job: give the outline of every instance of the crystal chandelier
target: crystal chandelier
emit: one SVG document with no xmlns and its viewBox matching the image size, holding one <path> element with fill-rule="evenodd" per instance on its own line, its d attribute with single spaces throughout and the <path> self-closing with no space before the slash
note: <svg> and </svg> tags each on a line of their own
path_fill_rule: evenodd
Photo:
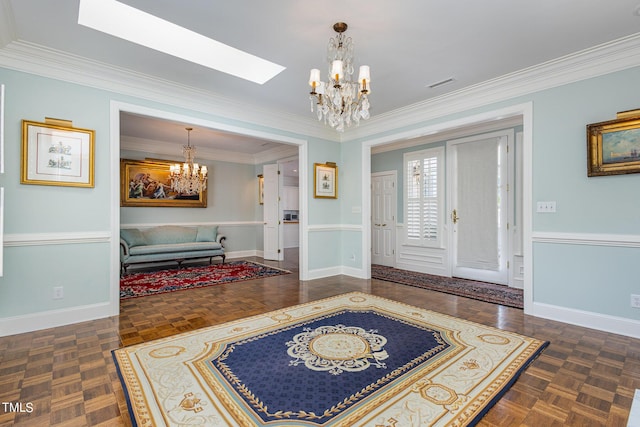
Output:
<svg viewBox="0 0 640 427">
<path fill-rule="evenodd" d="M 194 160 L 196 151 L 195 147 L 190 145 L 190 133 L 193 129 L 187 126 L 188 138 L 188 143 L 183 148 L 182 152 L 185 157 L 185 161 L 182 165 L 176 164 L 170 166 L 171 189 L 179 194 L 190 195 L 194 195 L 199 194 L 206 189 L 207 181 L 207 166 L 200 167 Z"/>
<path fill-rule="evenodd" d="M 352 76 L 354 72 L 353 57 L 353 43 L 350 37 L 345 38 L 344 33 L 348 27 L 346 23 L 338 22 L 332 28 L 338 33 L 335 38 L 330 38 L 327 50 L 327 59 L 329 67 L 328 81 L 326 83 L 320 80 L 320 69 L 311 69 L 309 83 L 312 88 L 310 93 L 311 111 L 314 112 L 314 104 L 317 104 L 316 111 L 318 120 L 323 120 L 339 132 L 344 132 L 345 126 L 349 127 L 352 123 L 359 124 L 360 118 L 365 120 L 370 117 L 369 110 L 370 106 L 368 98 L 370 91 L 370 70 L 368 65 L 360 66 L 358 81 L 352 81 Z"/>
</svg>

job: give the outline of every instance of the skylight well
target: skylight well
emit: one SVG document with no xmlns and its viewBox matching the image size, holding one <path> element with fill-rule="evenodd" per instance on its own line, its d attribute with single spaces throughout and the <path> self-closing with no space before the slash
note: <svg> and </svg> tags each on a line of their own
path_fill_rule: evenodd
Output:
<svg viewBox="0 0 640 427">
<path fill-rule="evenodd" d="M 213 69 L 260 84 L 265 83 L 285 69 L 285 67 L 232 47 L 155 16 L 114 0 L 80 0 L 78 19 L 79 24 L 116 37 Z"/>
</svg>

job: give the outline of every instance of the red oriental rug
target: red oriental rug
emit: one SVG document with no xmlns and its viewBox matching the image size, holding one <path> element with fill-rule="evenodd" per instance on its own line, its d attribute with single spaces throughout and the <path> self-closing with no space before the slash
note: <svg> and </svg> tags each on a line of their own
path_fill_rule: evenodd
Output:
<svg viewBox="0 0 640 427">
<path fill-rule="evenodd" d="M 247 261 L 232 261 L 227 263 L 148 272 L 133 273 L 120 278 L 120 298 L 125 299 L 144 296 L 229 283 L 287 274 L 292 272 L 261 264 Z"/>
</svg>

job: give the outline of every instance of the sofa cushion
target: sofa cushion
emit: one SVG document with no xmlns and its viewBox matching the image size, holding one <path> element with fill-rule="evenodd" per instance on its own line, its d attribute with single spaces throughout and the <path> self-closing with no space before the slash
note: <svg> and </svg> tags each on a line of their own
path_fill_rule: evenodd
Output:
<svg viewBox="0 0 640 427">
<path fill-rule="evenodd" d="M 197 234 L 196 238 L 196 242 L 216 242 L 218 229 L 218 226 L 198 226 Z"/>
<path fill-rule="evenodd" d="M 147 241 L 145 237 L 141 231 L 137 229 L 120 229 L 120 236 L 127 244 L 130 247 L 140 246 L 147 245 Z"/>
<path fill-rule="evenodd" d="M 144 231 L 144 235 L 148 244 L 151 245 L 163 244 L 184 243 L 195 242 L 197 233 L 197 227 L 187 227 L 181 226 L 167 225 L 165 226 L 160 226 L 151 228 Z"/>
<path fill-rule="evenodd" d="M 191 252 L 203 251 L 218 250 L 222 249 L 222 246 L 216 242 L 192 242 L 188 243 L 160 244 L 153 245 L 139 246 L 130 249 L 131 256 L 158 254 L 166 253 Z"/>
</svg>

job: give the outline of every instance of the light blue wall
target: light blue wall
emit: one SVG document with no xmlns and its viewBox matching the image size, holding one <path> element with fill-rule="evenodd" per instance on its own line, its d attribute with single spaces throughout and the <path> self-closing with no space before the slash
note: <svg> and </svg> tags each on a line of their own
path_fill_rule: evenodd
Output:
<svg viewBox="0 0 640 427">
<path fill-rule="evenodd" d="M 358 141 L 341 144 L 265 128 L 118 94 L 0 68 L 0 82 L 6 84 L 5 141 L 5 174 L 0 176 L 0 185 L 5 188 L 5 234 L 15 240 L 36 235 L 110 231 L 110 181 L 117 170 L 110 170 L 109 106 L 112 99 L 211 120 L 308 139 L 308 175 L 309 269 L 318 270 L 351 266 L 350 255 L 362 256 L 361 231 L 334 229 L 332 224 L 359 225 L 361 220 L 352 210 L 361 203 L 362 159 Z M 399 129 L 390 129 L 372 138 L 525 102 L 533 103 L 533 200 L 556 200 L 558 211 L 555 215 L 533 213 L 533 232 L 640 235 L 640 204 L 636 198 L 640 175 L 586 178 L 586 124 L 614 118 L 616 112 L 637 108 L 640 97 L 640 67 L 544 91 Z M 109 242 L 90 243 L 41 245 L 15 244 L 4 247 L 4 277 L 0 278 L 0 320 L 15 316 L 84 306 L 109 301 Z M 640 309 L 629 310 L 629 293 L 640 293 L 634 261 L 640 259 L 640 248 L 535 243 L 533 257 L 534 301 L 553 305 L 640 320 Z M 46 116 L 72 120 L 75 126 L 96 130 L 96 185 L 94 189 L 20 184 L 20 120 L 42 121 Z M 339 164 L 339 199 L 313 199 L 313 164 L 335 161 Z M 51 300 L 52 287 L 65 285 L 65 299 Z M 213 194 L 212 212 L 224 219 L 230 218 L 219 207 L 217 194 Z M 244 182 L 236 190 L 244 197 L 255 197 L 255 191 Z M 252 207 L 247 216 L 254 219 L 259 208 Z M 127 221 L 138 222 L 135 217 L 126 212 Z M 255 171 L 248 170 L 245 175 L 253 177 Z M 184 214 L 198 215 L 195 209 Z M 212 165 L 223 170 L 226 165 Z"/>
<path fill-rule="evenodd" d="M 590 235 L 640 235 L 640 203 L 637 196 L 640 180 L 639 174 L 588 178 L 586 172 L 586 124 L 614 119 L 617 112 L 640 108 L 640 68 L 634 68 L 550 89 L 434 120 L 428 121 L 370 136 L 374 139 L 409 130 L 526 102 L 533 102 L 533 207 L 536 201 L 556 201 L 558 213 L 554 214 L 541 214 L 533 212 L 533 232 L 556 233 L 577 233 L 578 244 L 546 243 L 534 243 L 533 274 L 534 303 L 538 303 L 639 320 L 640 310 L 630 308 L 630 293 L 640 294 L 640 287 L 636 265 L 640 257 L 640 248 L 587 243 Z M 372 171 L 391 169 L 399 162 L 395 155 L 386 153 L 373 157 Z M 344 179 L 357 179 L 353 175 Z"/>
<path fill-rule="evenodd" d="M 586 156 L 586 124 L 615 119 L 617 112 L 640 108 L 640 68 L 633 69 L 548 90 L 534 96 L 534 185 L 533 192 L 534 200 L 557 200 L 557 215 L 534 214 L 534 230 L 549 231 L 630 234 L 640 234 L 640 203 L 637 197 L 640 180 L 640 175 L 636 174 L 601 177 L 587 177 Z"/>
<path fill-rule="evenodd" d="M 143 106 L 159 110 L 305 140 L 306 136 L 213 116 L 209 114 L 29 74 L 0 68 L 0 83 L 5 84 L 5 173 L 0 176 L 0 186 L 5 187 L 4 232 L 10 243 L 4 246 L 4 275 L 0 280 L 0 325 L 13 317 L 34 316 L 38 314 L 90 307 L 97 304 L 108 304 L 110 299 L 110 276 L 119 273 L 111 270 L 110 243 L 106 237 L 95 243 L 87 239 L 72 243 L 66 239 L 67 235 L 96 233 L 105 237 L 111 233 L 111 176 L 119 174 L 119 170 L 111 170 L 110 104 L 114 101 Z M 96 130 L 95 169 L 95 188 L 26 185 L 20 184 L 21 120 L 44 121 L 45 117 L 72 120 L 74 126 Z M 135 223 L 176 221 L 178 212 L 181 222 L 254 220 L 261 212 L 256 199 L 255 169 L 222 162 L 211 162 L 214 183 L 206 209 L 178 209 L 170 211 L 158 208 L 128 208 L 122 210 L 123 223 Z M 339 144 L 312 138 L 309 142 L 308 170 L 313 171 L 313 163 L 339 158 L 340 150 Z M 337 224 L 340 220 L 339 204 L 312 199 L 310 222 Z M 310 260 L 309 268 L 338 267 L 341 263 L 334 251 L 320 251 Z M 255 230 L 236 230 L 237 242 L 244 241 L 237 250 L 262 246 L 262 239 Z M 52 300 L 54 286 L 64 286 L 64 299 Z M 238 177 L 237 181 L 225 179 L 228 175 Z M 230 243 L 230 249 L 235 251 L 234 243 Z"/>
</svg>

